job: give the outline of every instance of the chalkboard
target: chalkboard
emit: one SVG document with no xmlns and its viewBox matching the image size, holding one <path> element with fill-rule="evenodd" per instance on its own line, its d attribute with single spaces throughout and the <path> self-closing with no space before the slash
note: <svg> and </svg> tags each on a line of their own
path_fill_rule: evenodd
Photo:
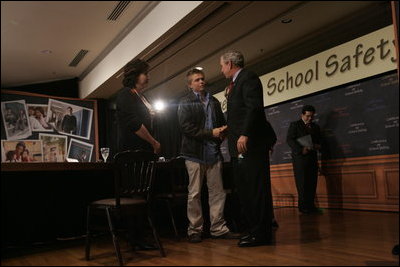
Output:
<svg viewBox="0 0 400 267">
<path fill-rule="evenodd" d="M 314 121 L 320 126 L 323 138 L 321 151 L 320 155 L 321 159 L 337 159 L 368 156 L 399 154 L 399 87 L 397 73 L 390 72 L 385 74 L 362 80 L 324 91 L 315 95 L 308 96 L 285 103 L 265 108 L 266 115 L 277 135 L 277 140 L 271 159 L 271 164 L 291 163 L 291 150 L 286 141 L 287 132 L 290 122 L 300 119 L 302 106 L 306 104 L 313 105 L 316 109 L 316 115 Z"/>
<path fill-rule="evenodd" d="M 2 162 L 62 162 L 74 159 L 80 162 L 95 162 L 98 157 L 97 124 L 97 104 L 96 100 L 88 100 L 69 98 L 64 98 L 6 90 L 2 90 L 1 97 L 1 105 L 2 123 L 1 132 Z M 17 146 L 22 150 L 19 153 Z"/>
</svg>

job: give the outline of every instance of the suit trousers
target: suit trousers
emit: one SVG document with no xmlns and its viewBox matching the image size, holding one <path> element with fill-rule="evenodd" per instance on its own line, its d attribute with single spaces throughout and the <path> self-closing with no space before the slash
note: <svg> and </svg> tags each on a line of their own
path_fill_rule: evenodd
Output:
<svg viewBox="0 0 400 267">
<path fill-rule="evenodd" d="M 218 236 L 229 232 L 224 216 L 224 210 L 226 195 L 223 187 L 222 174 L 222 162 L 220 161 L 214 164 L 203 164 L 187 160 L 185 162 L 189 177 L 187 210 L 187 214 L 189 222 L 188 231 L 188 235 L 196 233 L 201 233 L 203 230 L 203 219 L 201 199 L 201 191 L 204 179 L 206 177 L 209 198 L 210 216 L 210 233 L 214 236 Z"/>
<path fill-rule="evenodd" d="M 296 155 L 292 156 L 293 160 L 293 168 L 295 176 L 295 181 L 298 194 L 298 205 L 299 209 L 315 209 L 315 204 L 314 204 L 316 192 L 318 173 L 318 159 L 316 153 L 311 152 L 310 154 L 306 155 Z"/>
<path fill-rule="evenodd" d="M 232 164 L 236 189 L 238 194 L 243 215 L 245 220 L 247 231 L 250 234 L 261 240 L 264 239 L 269 240 L 272 235 L 272 222 L 273 210 L 270 177 L 269 161 L 268 154 L 264 154 L 248 155 L 246 154 L 243 159 L 232 158 Z"/>
</svg>

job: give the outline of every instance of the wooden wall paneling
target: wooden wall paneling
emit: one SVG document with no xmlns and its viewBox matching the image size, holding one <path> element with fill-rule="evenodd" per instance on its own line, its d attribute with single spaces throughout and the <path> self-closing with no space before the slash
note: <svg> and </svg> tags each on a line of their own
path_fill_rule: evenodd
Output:
<svg viewBox="0 0 400 267">
<path fill-rule="evenodd" d="M 320 162 L 321 170 L 318 181 L 316 201 L 320 207 L 327 208 L 342 208 L 351 209 L 374 210 L 399 211 L 398 201 L 399 197 L 399 161 L 398 154 L 394 155 L 386 155 L 343 159 L 326 161 Z M 297 206 L 297 193 L 291 164 L 271 165 L 271 176 L 272 192 L 275 206 Z"/>
</svg>

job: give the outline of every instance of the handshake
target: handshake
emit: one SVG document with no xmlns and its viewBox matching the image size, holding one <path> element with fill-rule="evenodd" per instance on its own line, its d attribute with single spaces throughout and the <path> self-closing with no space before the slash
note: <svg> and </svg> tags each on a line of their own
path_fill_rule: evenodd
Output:
<svg viewBox="0 0 400 267">
<path fill-rule="evenodd" d="M 227 134 L 227 125 L 225 125 L 223 126 L 218 128 L 214 128 L 212 131 L 213 137 L 218 138 L 222 140 L 224 140 Z"/>
</svg>

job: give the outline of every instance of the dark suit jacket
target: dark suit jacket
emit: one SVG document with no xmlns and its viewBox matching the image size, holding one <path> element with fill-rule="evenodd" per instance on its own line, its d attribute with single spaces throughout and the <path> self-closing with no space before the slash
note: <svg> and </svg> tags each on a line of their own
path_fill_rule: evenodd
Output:
<svg viewBox="0 0 400 267">
<path fill-rule="evenodd" d="M 117 96 L 116 105 L 117 111 L 118 133 L 118 151 L 131 150 L 142 149 L 144 150 L 153 151 L 152 146 L 146 141 L 141 138 L 134 133 L 139 130 L 142 124 L 145 126 L 150 133 L 152 132 L 151 125 L 151 116 L 147 108 L 137 94 L 131 92 L 130 88 L 124 87 L 119 92 Z"/>
<path fill-rule="evenodd" d="M 298 143 L 297 138 L 311 134 L 312 140 L 314 144 L 321 144 L 321 137 L 320 128 L 317 124 L 313 123 L 311 123 L 311 130 L 307 129 L 304 122 L 300 119 L 300 120 L 292 122 L 291 123 L 288 130 L 287 137 L 287 142 L 290 147 L 291 147 L 293 156 L 301 156 L 303 147 Z M 315 153 L 317 152 L 313 151 L 311 151 Z M 307 155 L 310 154 L 309 152 Z"/>
<path fill-rule="evenodd" d="M 261 82 L 258 76 L 254 73 L 243 68 L 235 80 L 234 86 L 227 97 L 227 114 L 228 136 L 229 149 L 231 157 L 238 157 L 237 146 L 237 140 L 242 135 L 248 136 L 248 145 L 247 143 L 248 154 L 266 153 L 268 149 L 268 135 L 270 133 L 264 110 L 263 95 L 263 90 Z"/>
</svg>

